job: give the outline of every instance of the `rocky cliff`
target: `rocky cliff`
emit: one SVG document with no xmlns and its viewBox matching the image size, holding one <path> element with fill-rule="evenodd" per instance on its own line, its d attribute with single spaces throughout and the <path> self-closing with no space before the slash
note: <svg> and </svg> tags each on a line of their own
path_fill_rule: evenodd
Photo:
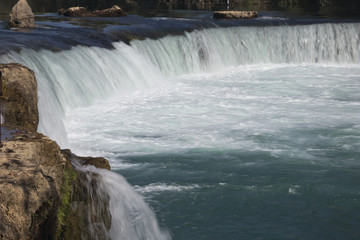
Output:
<svg viewBox="0 0 360 240">
<path fill-rule="evenodd" d="M 41 134 L 36 132 L 38 122 L 37 93 L 36 79 L 33 71 L 19 64 L 0 64 L 1 93 L 0 103 L 2 107 L 2 114 L 5 118 L 5 124 L 1 128 L 3 133 L 2 140 L 3 145 L 0 149 L 0 239 L 92 239 L 108 239 L 107 233 L 111 225 L 111 215 L 108 209 L 109 198 L 106 192 L 102 192 L 98 184 L 98 175 L 78 171 L 73 166 L 77 164 L 89 164 L 99 167 L 110 169 L 108 161 L 103 158 L 79 157 L 73 154 L 68 150 L 61 150 L 56 142 Z M 96 232 L 87 231 L 95 228 Z M 101 195 L 99 199 L 96 194 Z"/>
</svg>

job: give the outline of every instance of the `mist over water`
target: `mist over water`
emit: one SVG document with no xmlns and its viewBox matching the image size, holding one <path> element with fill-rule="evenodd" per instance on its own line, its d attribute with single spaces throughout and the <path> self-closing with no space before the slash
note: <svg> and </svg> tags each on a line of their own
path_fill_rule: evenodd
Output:
<svg viewBox="0 0 360 240">
<path fill-rule="evenodd" d="M 132 40 L 130 44 L 114 43 L 114 49 L 75 46 L 70 50 L 56 53 L 48 50 L 35 51 L 28 49 L 0 56 L 2 62 L 17 61 L 35 70 L 39 85 L 40 130 L 58 141 L 62 147 L 70 147 L 76 154 L 108 157 L 114 171 L 124 176 L 155 212 L 160 226 L 168 228 L 173 239 L 303 239 L 357 239 L 360 235 L 357 225 L 359 221 L 359 189 L 360 105 L 360 29 L 358 23 L 341 23 L 286 26 L 265 26 L 218 28 L 199 30 L 177 36 L 168 36 L 158 39 Z M 100 173 L 113 195 L 112 213 L 116 220 L 110 233 L 115 240 L 121 225 L 131 222 L 119 209 L 119 205 L 139 201 L 140 210 L 129 210 L 141 223 L 143 219 L 151 219 L 127 237 L 138 240 L 137 233 L 152 232 L 165 239 L 170 236 L 159 228 L 154 216 L 138 197 L 123 202 L 122 197 L 139 195 L 116 173 Z M 138 218 L 136 214 L 144 212 L 149 218 Z"/>
</svg>

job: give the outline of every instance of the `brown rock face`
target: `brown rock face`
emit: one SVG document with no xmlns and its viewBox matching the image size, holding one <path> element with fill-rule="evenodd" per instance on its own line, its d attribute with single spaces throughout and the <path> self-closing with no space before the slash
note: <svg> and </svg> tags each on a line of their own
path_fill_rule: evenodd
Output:
<svg viewBox="0 0 360 240">
<path fill-rule="evenodd" d="M 0 240 L 29 239 L 56 239 L 60 240 L 75 239 L 99 239 L 110 240 L 108 233 L 111 226 L 111 213 L 109 209 L 109 203 L 110 199 L 99 174 L 90 172 L 83 172 L 74 168 L 72 164 L 89 164 L 110 170 L 109 162 L 103 158 L 79 157 L 73 154 L 68 150 L 61 151 L 56 142 L 41 134 L 35 132 L 38 124 L 37 91 L 37 86 L 34 72 L 19 64 L 0 64 L 0 78 L 1 82 L 0 95 L 0 101 L 7 126 L 2 128 L 5 132 L 6 139 L 0 149 Z"/>
<path fill-rule="evenodd" d="M 75 239 L 99 239 L 110 240 L 107 233 L 111 226 L 111 214 L 109 210 L 109 197 L 103 186 L 100 176 L 95 173 L 76 171 L 71 164 L 72 160 L 77 161 L 74 157 L 69 158 L 68 154 L 78 158 L 69 151 L 61 151 L 56 142 L 39 133 L 29 133 L 14 136 L 13 140 L 3 142 L 4 146 L 0 150 L 0 239 L 4 240 L 25 239 Z"/>
<path fill-rule="evenodd" d="M 7 142 L 3 142 L 4 145 L 0 152 L 0 239 L 48 239 L 56 230 L 56 218 L 57 206 L 59 205 L 60 187 L 63 183 L 64 169 L 66 160 L 55 142 L 41 134 L 35 134 L 22 136 L 17 140 Z"/>
<path fill-rule="evenodd" d="M 213 17 L 216 18 L 234 19 L 243 19 L 254 18 L 258 17 L 258 12 L 256 11 L 215 11 Z"/>
<path fill-rule="evenodd" d="M 15 6 L 12 9 L 9 15 L 9 27 L 22 28 L 32 28 L 35 26 L 34 23 L 34 15 L 31 9 L 26 0 L 19 0 Z"/>
<path fill-rule="evenodd" d="M 39 120 L 38 109 L 37 83 L 35 77 L 34 72 L 26 67 L 19 64 L 0 64 L 0 68 L 3 94 L 0 100 L 3 108 L 2 113 L 5 120 L 5 124 L 22 128 L 36 132 Z"/>
</svg>

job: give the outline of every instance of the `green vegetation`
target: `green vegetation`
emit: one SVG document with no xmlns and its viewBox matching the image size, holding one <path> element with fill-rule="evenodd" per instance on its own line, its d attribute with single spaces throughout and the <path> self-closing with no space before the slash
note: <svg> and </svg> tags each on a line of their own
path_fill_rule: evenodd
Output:
<svg viewBox="0 0 360 240">
<path fill-rule="evenodd" d="M 57 216 L 57 222 L 58 220 L 57 228 L 56 239 L 64 239 L 64 233 L 69 225 L 70 224 L 68 219 L 71 213 L 70 210 L 70 204 L 72 200 L 72 196 L 74 191 L 74 183 L 77 179 L 77 175 L 75 171 L 72 166 L 66 166 L 66 168 L 64 172 L 64 180 L 63 184 L 61 188 L 61 194 L 60 198 L 61 200 L 60 205 L 58 209 Z M 71 163 L 67 163 L 67 165 L 71 165 Z"/>
</svg>

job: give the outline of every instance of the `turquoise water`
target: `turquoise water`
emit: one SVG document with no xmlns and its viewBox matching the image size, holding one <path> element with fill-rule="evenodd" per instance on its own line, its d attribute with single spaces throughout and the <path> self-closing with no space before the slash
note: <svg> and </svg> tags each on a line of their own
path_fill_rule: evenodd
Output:
<svg viewBox="0 0 360 240">
<path fill-rule="evenodd" d="M 358 65 L 324 65 L 261 64 L 234 68 L 215 74 L 196 74 L 168 79 L 168 83 L 154 89 L 134 93 L 120 98 L 116 97 L 88 108 L 82 109 L 68 117 L 69 136 L 75 149 L 91 146 L 92 152 L 100 151 L 111 160 L 112 170 L 124 176 L 147 201 L 154 210 L 161 225 L 169 229 L 174 239 L 357 239 L 360 233 L 358 229 L 360 200 L 359 182 L 360 108 L 360 70 Z"/>
</svg>

